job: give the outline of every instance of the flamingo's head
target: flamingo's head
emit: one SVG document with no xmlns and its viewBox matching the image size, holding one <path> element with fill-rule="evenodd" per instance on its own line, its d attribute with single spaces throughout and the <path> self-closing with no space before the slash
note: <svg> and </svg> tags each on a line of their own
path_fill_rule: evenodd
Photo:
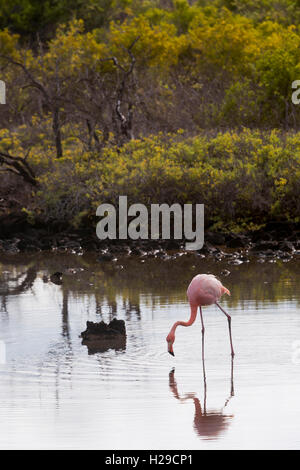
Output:
<svg viewBox="0 0 300 470">
<path fill-rule="evenodd" d="M 169 334 L 166 339 L 166 340 L 168 344 L 168 349 L 169 355 L 170 353 L 173 357 L 174 356 L 173 345 L 173 344 L 175 340 L 175 336 L 171 334 Z"/>
</svg>

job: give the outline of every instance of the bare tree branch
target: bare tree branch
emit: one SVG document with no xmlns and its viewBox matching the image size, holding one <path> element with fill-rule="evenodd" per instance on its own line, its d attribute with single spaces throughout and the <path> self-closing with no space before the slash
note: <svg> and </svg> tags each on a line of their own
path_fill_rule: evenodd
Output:
<svg viewBox="0 0 300 470">
<path fill-rule="evenodd" d="M 38 183 L 36 179 L 33 171 L 30 167 L 26 160 L 20 157 L 14 157 L 4 152 L 0 151 L 0 166 L 6 165 L 1 171 L 7 171 L 12 172 L 18 176 L 20 176 L 27 182 L 33 186 L 38 186 Z"/>
</svg>

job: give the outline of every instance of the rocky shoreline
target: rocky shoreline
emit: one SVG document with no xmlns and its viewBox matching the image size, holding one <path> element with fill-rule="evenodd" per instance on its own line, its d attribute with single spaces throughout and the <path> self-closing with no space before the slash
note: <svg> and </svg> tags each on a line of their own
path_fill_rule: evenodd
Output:
<svg viewBox="0 0 300 470">
<path fill-rule="evenodd" d="M 40 226 L 34 227 L 27 222 L 26 215 L 22 213 L 0 216 L 0 253 L 10 254 L 28 252 L 50 251 L 60 253 L 70 253 L 80 255 L 86 252 L 96 252 L 99 261 L 116 261 L 118 257 L 123 255 L 136 256 L 143 258 L 160 258 L 166 260 L 175 258 L 179 256 L 191 254 L 202 257 L 211 256 L 219 260 L 227 257 L 229 264 L 240 264 L 248 260 L 249 255 L 258 257 L 260 262 L 276 258 L 286 262 L 300 255 L 300 225 L 286 222 L 270 222 L 262 229 L 255 231 L 240 234 L 205 231 L 205 242 L 203 248 L 195 252 L 185 252 L 185 240 L 138 240 L 134 241 L 128 240 L 99 240 L 94 232 L 87 230 L 56 230 Z"/>
</svg>

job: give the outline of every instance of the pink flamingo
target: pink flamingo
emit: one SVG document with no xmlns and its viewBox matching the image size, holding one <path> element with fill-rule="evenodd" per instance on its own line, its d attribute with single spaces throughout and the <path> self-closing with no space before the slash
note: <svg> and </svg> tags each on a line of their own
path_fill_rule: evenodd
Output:
<svg viewBox="0 0 300 470">
<path fill-rule="evenodd" d="M 187 294 L 190 305 L 191 311 L 190 319 L 186 322 L 180 321 L 175 322 L 170 331 L 166 339 L 168 346 L 168 352 L 174 356 L 173 345 L 175 338 L 175 333 L 177 326 L 181 325 L 186 327 L 192 325 L 196 318 L 198 305 L 200 308 L 200 312 L 202 327 L 202 337 L 205 331 L 202 314 L 202 306 L 206 306 L 216 304 L 226 316 L 228 321 L 232 358 L 234 356 L 234 352 L 232 343 L 231 326 L 231 318 L 218 303 L 218 301 L 224 293 L 230 295 L 230 291 L 225 287 L 222 284 L 214 275 L 208 274 L 197 274 L 192 280 L 187 289 Z"/>
</svg>

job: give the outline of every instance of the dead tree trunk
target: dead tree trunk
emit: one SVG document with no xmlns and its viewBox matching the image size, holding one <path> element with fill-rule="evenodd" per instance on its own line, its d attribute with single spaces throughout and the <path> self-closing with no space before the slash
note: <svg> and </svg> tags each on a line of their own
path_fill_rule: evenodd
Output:
<svg viewBox="0 0 300 470">
<path fill-rule="evenodd" d="M 117 134 L 117 137 L 121 145 L 125 142 L 131 140 L 133 137 L 132 129 L 133 121 L 133 112 L 134 106 L 132 100 L 127 101 L 127 112 L 125 111 L 126 107 L 124 104 L 124 98 L 125 94 L 130 95 L 130 91 L 129 89 L 136 60 L 132 52 L 132 50 L 139 38 L 138 36 L 132 43 L 128 49 L 126 50 L 130 58 L 130 63 L 127 68 L 120 64 L 116 57 L 112 57 L 108 59 L 102 59 L 105 60 L 111 60 L 121 74 L 121 78 L 116 90 L 115 99 L 115 105 L 112 114 L 112 124 Z M 134 81 L 132 85 L 134 87 Z"/>
<path fill-rule="evenodd" d="M 53 114 L 53 130 L 55 139 L 55 143 L 56 151 L 57 158 L 61 158 L 63 155 L 62 145 L 61 138 L 60 122 L 59 115 L 59 109 L 58 107 L 54 107 Z"/>
</svg>

